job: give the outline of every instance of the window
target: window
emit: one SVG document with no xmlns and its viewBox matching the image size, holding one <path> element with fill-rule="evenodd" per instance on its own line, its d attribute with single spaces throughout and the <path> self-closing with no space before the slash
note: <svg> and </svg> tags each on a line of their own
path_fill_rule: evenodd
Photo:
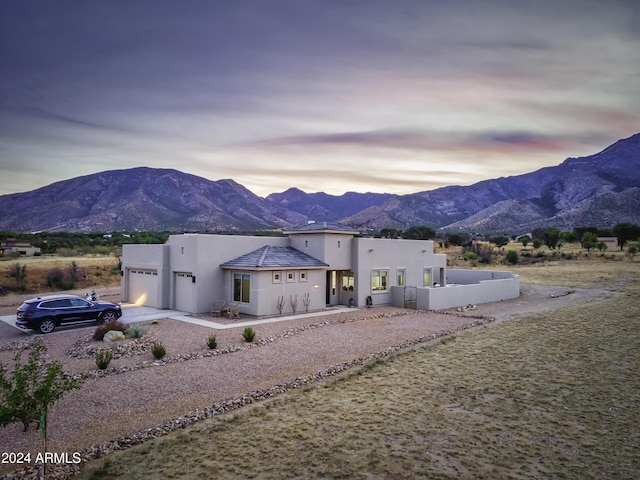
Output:
<svg viewBox="0 0 640 480">
<path fill-rule="evenodd" d="M 432 286 L 431 279 L 432 273 L 432 269 L 430 268 L 424 268 L 423 271 L 423 286 L 426 287 L 430 287 Z"/>
<path fill-rule="evenodd" d="M 388 270 L 376 269 L 372 271 L 372 291 L 388 291 Z"/>
<path fill-rule="evenodd" d="M 293 271 L 288 271 L 287 273 L 286 271 L 286 276 L 287 282 L 295 282 L 295 272 Z"/>
<path fill-rule="evenodd" d="M 397 270 L 397 286 L 404 287 L 405 285 L 406 269 L 402 268 L 398 269 Z"/>
<path fill-rule="evenodd" d="M 300 271 L 299 273 L 300 279 L 299 277 L 300 282 L 306 282 L 308 277 L 307 276 L 307 271 Z"/>
<path fill-rule="evenodd" d="M 350 272 L 343 272 L 342 275 L 342 289 L 345 291 L 354 291 L 354 276 L 353 272 L 348 271 Z"/>
<path fill-rule="evenodd" d="M 234 273 L 233 286 L 233 300 L 237 302 L 248 303 L 250 302 L 250 274 L 238 273 Z"/>
<path fill-rule="evenodd" d="M 281 283 L 282 281 L 282 272 L 273 272 L 273 283 Z"/>
</svg>

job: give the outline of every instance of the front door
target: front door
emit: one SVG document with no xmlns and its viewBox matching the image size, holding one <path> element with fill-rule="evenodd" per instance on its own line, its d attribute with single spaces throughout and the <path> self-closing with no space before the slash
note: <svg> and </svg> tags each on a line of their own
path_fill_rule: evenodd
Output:
<svg viewBox="0 0 640 480">
<path fill-rule="evenodd" d="M 340 300 L 338 280 L 338 271 L 327 271 L 327 279 L 326 286 L 327 284 L 326 303 L 328 305 L 335 305 L 339 304 Z"/>
</svg>

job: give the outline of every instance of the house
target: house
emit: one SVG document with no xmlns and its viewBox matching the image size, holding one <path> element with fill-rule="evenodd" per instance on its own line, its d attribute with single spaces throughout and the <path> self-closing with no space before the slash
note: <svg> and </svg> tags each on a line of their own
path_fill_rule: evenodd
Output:
<svg viewBox="0 0 640 480">
<path fill-rule="evenodd" d="M 121 301 L 194 313 L 208 312 L 216 300 L 239 303 L 241 314 L 261 316 L 307 310 L 319 310 L 332 305 L 346 305 L 362 307 L 369 305 L 405 305 L 408 296 L 417 308 L 427 309 L 442 308 L 478 303 L 483 297 L 469 301 L 469 294 L 457 295 L 458 288 L 446 288 L 449 280 L 461 287 L 466 281 L 478 285 L 485 281 L 511 281 L 511 288 L 495 287 L 496 294 L 486 296 L 491 301 L 519 296 L 519 283 L 516 276 L 507 272 L 484 272 L 472 278 L 447 270 L 445 254 L 434 254 L 433 240 L 361 238 L 356 230 L 327 223 L 312 223 L 283 231 L 286 236 L 278 237 L 193 234 L 171 235 L 165 245 L 123 244 Z"/>
<path fill-rule="evenodd" d="M 41 249 L 37 247 L 32 246 L 29 242 L 19 241 L 14 238 L 7 238 L 7 240 L 0 243 L 0 257 L 8 255 L 14 253 L 16 253 L 22 256 L 31 256 L 40 255 Z"/>
</svg>

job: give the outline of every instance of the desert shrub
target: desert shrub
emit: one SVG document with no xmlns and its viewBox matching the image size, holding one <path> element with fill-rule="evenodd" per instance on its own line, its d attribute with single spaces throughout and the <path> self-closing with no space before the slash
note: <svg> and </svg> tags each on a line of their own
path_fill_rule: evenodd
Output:
<svg viewBox="0 0 640 480">
<path fill-rule="evenodd" d="M 217 340 L 215 335 L 210 335 L 207 340 L 207 344 L 209 348 L 209 349 L 213 350 L 217 348 Z"/>
<path fill-rule="evenodd" d="M 166 347 L 161 343 L 155 343 L 152 348 L 152 353 L 154 357 L 154 358 L 159 359 L 158 360 L 163 358 L 166 354 Z"/>
<path fill-rule="evenodd" d="M 102 325 L 98 326 L 95 331 L 93 337 L 96 340 L 103 340 L 105 335 L 108 331 L 115 330 L 120 331 L 126 333 L 128 329 L 128 326 L 116 320 L 111 322 L 107 322 Z"/>
<path fill-rule="evenodd" d="M 128 335 L 133 338 L 139 338 L 143 337 L 146 332 L 146 330 L 143 326 L 137 325 L 135 326 L 131 326 L 128 330 Z"/>
<path fill-rule="evenodd" d="M 511 265 L 514 265 L 518 263 L 518 256 L 517 252 L 513 250 L 509 250 L 506 255 L 506 262 Z"/>
<path fill-rule="evenodd" d="M 242 335 L 245 340 L 245 342 L 249 343 L 253 341 L 256 335 L 254 330 L 250 327 L 245 327 L 245 328 Z"/>
<path fill-rule="evenodd" d="M 60 268 L 56 267 L 48 272 L 46 279 L 47 279 L 47 286 L 54 289 L 61 290 L 69 290 L 75 288 L 75 283 L 72 278 L 69 278 L 67 274 Z"/>
<path fill-rule="evenodd" d="M 158 320 L 154 320 L 150 323 L 152 323 L 152 325 L 158 325 L 159 323 L 159 321 Z"/>
<path fill-rule="evenodd" d="M 475 260 L 477 259 L 477 255 L 476 253 L 471 251 L 467 251 L 466 253 L 465 251 L 464 257 L 463 255 L 464 260 Z"/>
<path fill-rule="evenodd" d="M 95 359 L 97 367 L 102 370 L 106 369 L 113 357 L 113 353 L 111 349 L 103 349 L 96 352 L 96 356 Z"/>
</svg>

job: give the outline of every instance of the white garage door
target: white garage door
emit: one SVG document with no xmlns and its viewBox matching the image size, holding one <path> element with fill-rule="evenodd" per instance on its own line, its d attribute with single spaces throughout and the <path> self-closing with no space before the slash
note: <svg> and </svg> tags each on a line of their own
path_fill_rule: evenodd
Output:
<svg viewBox="0 0 640 480">
<path fill-rule="evenodd" d="M 129 283 L 128 302 L 155 307 L 159 307 L 158 290 L 158 275 L 157 270 L 145 269 L 133 269 L 129 271 Z"/>
<path fill-rule="evenodd" d="M 189 312 L 193 311 L 193 292 L 195 286 L 193 282 L 193 274 L 185 272 L 175 272 L 175 309 L 180 311 Z"/>
</svg>

